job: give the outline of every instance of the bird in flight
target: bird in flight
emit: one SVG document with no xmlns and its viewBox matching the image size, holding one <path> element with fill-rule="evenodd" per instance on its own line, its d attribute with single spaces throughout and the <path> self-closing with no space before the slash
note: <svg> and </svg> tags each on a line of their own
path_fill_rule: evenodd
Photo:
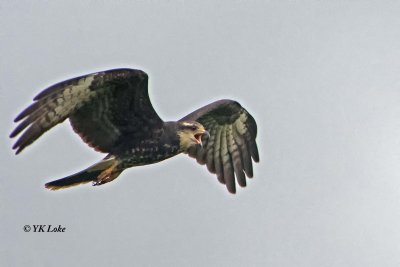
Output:
<svg viewBox="0 0 400 267">
<path fill-rule="evenodd" d="M 199 164 L 206 165 L 209 171 L 216 174 L 218 181 L 225 185 L 230 193 L 236 193 L 236 181 L 242 187 L 246 187 L 246 177 L 253 177 L 252 161 L 259 162 L 259 156 L 256 142 L 257 128 L 255 120 L 238 102 L 231 100 L 220 100 L 200 108 L 177 121 L 163 121 L 153 108 L 148 93 L 148 75 L 141 70 L 129 69 L 114 69 L 86 75 L 60 82 L 45 89 L 34 98 L 34 102 L 18 115 L 14 121 L 19 123 L 10 135 L 11 139 L 22 133 L 13 146 L 17 154 L 53 127 L 68 118 L 74 131 L 91 147 L 100 152 L 108 154 L 101 161 L 73 175 L 47 183 L 45 187 L 52 190 L 56 190 L 90 182 L 96 186 L 110 182 L 116 178 L 127 168 L 156 163 L 182 153 L 187 154 L 196 159 Z"/>
</svg>

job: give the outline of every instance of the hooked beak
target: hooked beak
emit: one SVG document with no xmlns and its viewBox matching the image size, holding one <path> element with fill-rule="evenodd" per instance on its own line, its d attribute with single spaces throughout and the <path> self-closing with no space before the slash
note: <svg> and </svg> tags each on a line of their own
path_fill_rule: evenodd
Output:
<svg viewBox="0 0 400 267">
<path fill-rule="evenodd" d="M 204 137 L 205 135 L 207 139 L 208 137 L 209 139 L 210 135 L 209 132 L 205 130 L 203 133 L 196 134 L 195 137 L 198 144 L 202 147 L 203 147 L 202 140 Z"/>
<path fill-rule="evenodd" d="M 202 140 L 205 136 L 207 140 L 210 136 L 209 132 L 206 130 L 205 130 L 201 136 L 200 141 L 200 146 L 203 147 L 203 146 Z"/>
</svg>

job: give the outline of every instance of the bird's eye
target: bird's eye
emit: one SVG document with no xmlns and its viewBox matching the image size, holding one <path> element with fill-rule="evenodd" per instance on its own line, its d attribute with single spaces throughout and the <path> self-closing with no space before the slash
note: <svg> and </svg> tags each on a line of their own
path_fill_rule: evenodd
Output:
<svg viewBox="0 0 400 267">
<path fill-rule="evenodd" d="M 191 125 L 191 130 L 194 131 L 198 130 L 197 129 L 197 126 L 193 125 L 192 127 Z"/>
</svg>

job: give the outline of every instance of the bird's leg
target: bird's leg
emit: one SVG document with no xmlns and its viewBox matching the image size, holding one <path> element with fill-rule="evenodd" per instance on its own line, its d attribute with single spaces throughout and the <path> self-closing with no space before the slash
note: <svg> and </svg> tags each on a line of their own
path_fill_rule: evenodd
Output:
<svg viewBox="0 0 400 267">
<path fill-rule="evenodd" d="M 93 182 L 93 186 L 101 185 L 106 183 L 110 182 L 119 176 L 119 174 L 123 171 L 119 168 L 118 167 L 118 161 L 111 166 L 103 171 L 98 176 Z"/>
</svg>

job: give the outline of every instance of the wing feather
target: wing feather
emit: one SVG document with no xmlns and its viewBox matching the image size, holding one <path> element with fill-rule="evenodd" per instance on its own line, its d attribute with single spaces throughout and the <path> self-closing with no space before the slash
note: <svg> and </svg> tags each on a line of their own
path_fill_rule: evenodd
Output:
<svg viewBox="0 0 400 267">
<path fill-rule="evenodd" d="M 203 157 L 204 155 L 204 161 L 205 159 L 207 166 L 206 164 L 208 171 L 215 174 L 216 172 L 215 162 L 214 162 L 213 158 L 215 141 L 215 136 L 214 132 L 217 130 L 214 128 L 213 127 L 210 131 L 210 136 L 206 142 L 205 146 L 203 146 L 209 149 L 200 149 L 198 150 L 202 153 L 199 154 Z"/>
<path fill-rule="evenodd" d="M 246 186 L 246 182 L 245 175 L 243 171 L 242 158 L 237 145 L 234 140 L 232 132 L 232 126 L 230 126 L 229 129 L 229 134 L 227 134 L 228 146 L 229 152 L 232 158 L 233 165 L 234 171 L 236 175 L 237 181 L 240 186 L 244 187 Z"/>
<path fill-rule="evenodd" d="M 138 129 L 149 129 L 161 126 L 162 122 L 152 106 L 149 98 L 147 89 L 148 77 L 143 71 L 131 69 L 116 69 L 107 71 L 90 74 L 65 81 L 54 85 L 44 90 L 35 97 L 34 102 L 24 110 L 16 117 L 15 122 L 20 122 L 9 137 L 15 137 L 23 132 L 21 136 L 12 147 L 19 153 L 43 134 L 54 126 L 69 118 L 75 132 L 79 134 L 84 141 L 97 150 L 108 153 L 124 136 Z"/>
<path fill-rule="evenodd" d="M 224 177 L 226 185 L 227 188 L 230 193 L 236 193 L 235 180 L 233 169 L 231 156 L 229 152 L 227 140 L 227 137 L 229 133 L 228 128 L 230 127 L 226 124 L 223 129 L 223 133 L 221 136 L 221 143 L 222 141 L 221 150 L 221 155 L 223 163 Z"/>
<path fill-rule="evenodd" d="M 243 169 L 249 179 L 253 177 L 253 173 L 251 159 L 249 153 L 249 151 L 247 147 L 246 140 L 242 138 L 239 132 L 238 132 L 236 128 L 233 132 L 233 136 L 235 141 L 238 145 L 241 151 Z"/>
<path fill-rule="evenodd" d="M 216 139 L 214 148 L 213 153 L 214 151 L 213 159 L 214 157 L 214 164 L 217 176 L 218 181 L 222 183 L 222 184 L 226 184 L 225 183 L 223 168 L 223 163 L 221 159 L 221 155 L 222 133 L 223 128 L 221 127 L 217 127 L 216 131 L 216 135 L 215 137 Z"/>
<path fill-rule="evenodd" d="M 246 187 L 246 176 L 249 178 L 253 177 L 253 170 L 252 161 L 259 162 L 259 155 L 256 142 L 257 130 L 257 126 L 253 117 L 237 102 L 230 100 L 219 100 L 203 107 L 191 113 L 179 121 L 197 121 L 203 125 L 210 133 L 210 137 L 203 143 L 203 147 L 198 146 L 190 153 L 192 157 L 195 157 L 200 164 L 206 163 L 209 171 L 216 174 L 219 181 L 227 186 L 228 191 L 232 193 L 236 192 L 235 181 L 235 176 L 239 186 Z"/>
</svg>

